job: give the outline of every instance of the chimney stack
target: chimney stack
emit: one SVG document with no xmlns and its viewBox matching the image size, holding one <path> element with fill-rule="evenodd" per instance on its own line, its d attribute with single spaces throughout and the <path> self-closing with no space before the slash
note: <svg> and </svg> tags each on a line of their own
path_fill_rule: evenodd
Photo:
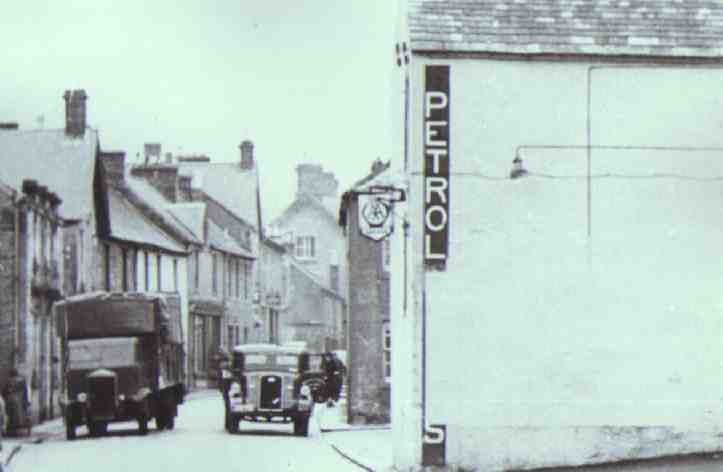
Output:
<svg viewBox="0 0 723 472">
<path fill-rule="evenodd" d="M 150 164 L 153 158 L 153 162 L 157 163 L 160 161 L 161 151 L 161 144 L 156 142 L 145 142 L 144 145 L 144 154 L 145 164 Z"/>
<path fill-rule="evenodd" d="M 255 165 L 253 152 L 254 148 L 253 142 L 249 140 L 244 140 L 239 147 L 240 147 L 241 151 L 241 158 L 240 167 L 245 170 L 249 170 L 253 169 Z"/>
<path fill-rule="evenodd" d="M 109 151 L 101 151 L 100 156 L 102 167 L 106 182 L 114 186 L 122 185 L 124 181 L 125 167 L 125 152 L 121 151 L 107 152 Z"/>
<path fill-rule="evenodd" d="M 371 174 L 376 175 L 380 173 L 386 169 L 386 166 L 380 158 L 377 158 L 373 163 L 371 167 Z"/>
<path fill-rule="evenodd" d="M 65 135 L 72 138 L 83 138 L 86 127 L 86 104 L 87 96 L 85 90 L 81 89 L 72 91 L 66 90 L 63 96 L 65 103 Z"/>
</svg>

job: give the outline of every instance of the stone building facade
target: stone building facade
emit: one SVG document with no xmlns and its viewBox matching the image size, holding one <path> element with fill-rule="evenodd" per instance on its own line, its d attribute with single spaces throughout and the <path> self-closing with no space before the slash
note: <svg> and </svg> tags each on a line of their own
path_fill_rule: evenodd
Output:
<svg viewBox="0 0 723 472">
<path fill-rule="evenodd" d="M 289 304 L 279 323 L 282 341 L 306 341 L 308 346 L 317 350 L 346 348 L 343 334 L 346 328 L 345 298 L 343 294 L 347 279 L 346 248 L 344 236 L 336 221 L 336 214 L 338 207 L 338 182 L 332 172 L 325 172 L 320 165 L 306 163 L 297 166 L 297 193 L 294 201 L 269 226 L 268 237 L 277 244 L 283 246 L 289 259 Z"/>
<path fill-rule="evenodd" d="M 369 175 L 355 184 L 342 198 L 340 213 L 340 224 L 344 229 L 347 242 L 347 263 L 349 270 L 347 292 L 347 310 L 348 328 L 346 333 L 348 367 L 347 384 L 347 416 L 350 423 L 390 423 L 391 367 L 391 354 L 392 338 L 390 318 L 390 302 L 389 239 L 375 240 L 363 235 L 359 228 L 360 213 L 359 194 L 375 182 L 390 166 L 378 160 L 373 165 Z"/>
<path fill-rule="evenodd" d="M 33 180 L 25 180 L 19 192 L 5 185 L 0 186 L 0 285 L 0 378 L 7 379 L 10 368 L 14 368 L 25 375 L 31 390 L 31 413 L 34 423 L 56 416 L 59 382 L 59 346 L 55 336 L 55 326 L 52 307 L 54 302 L 62 297 L 61 275 L 63 270 L 61 235 L 63 222 L 58 213 L 61 198 Z"/>
</svg>

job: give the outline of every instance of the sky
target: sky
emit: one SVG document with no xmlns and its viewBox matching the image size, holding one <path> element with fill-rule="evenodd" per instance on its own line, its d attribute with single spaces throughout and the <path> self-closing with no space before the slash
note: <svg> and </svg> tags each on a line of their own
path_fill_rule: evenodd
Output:
<svg viewBox="0 0 723 472">
<path fill-rule="evenodd" d="M 4 46 L 0 54 L 0 121 L 17 121 L 23 130 L 43 126 L 50 129 L 64 127 L 64 90 L 84 88 L 88 95 L 88 125 L 99 130 L 102 149 L 126 151 L 130 164 L 143 152 L 143 142 L 161 142 L 163 153 L 208 155 L 216 162 L 236 161 L 240 157 L 239 144 L 246 139 L 253 140 L 261 178 L 263 211 L 267 222 L 292 202 L 295 190 L 295 165 L 312 161 L 337 174 L 342 191 L 367 174 L 374 158 L 389 159 L 392 147 L 390 94 L 394 75 L 394 46 L 395 2 L 388 0 L 306 0 L 299 2 L 276 0 L 105 1 L 44 2 L 31 0 L 4 6 L 0 26 L 0 40 Z"/>
</svg>

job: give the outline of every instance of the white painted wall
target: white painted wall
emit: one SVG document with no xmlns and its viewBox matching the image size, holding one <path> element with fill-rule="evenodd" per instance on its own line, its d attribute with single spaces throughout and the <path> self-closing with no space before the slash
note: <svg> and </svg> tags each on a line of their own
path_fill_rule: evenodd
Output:
<svg viewBox="0 0 723 472">
<path fill-rule="evenodd" d="M 451 153 L 452 159 L 450 255 L 446 272 L 426 273 L 427 343 L 427 422 L 447 424 L 447 463 L 485 470 L 592 462 L 720 447 L 715 436 L 723 422 L 722 323 L 723 182 L 695 180 L 723 174 L 722 152 L 592 151 L 593 174 L 620 174 L 628 177 L 592 179 L 592 239 L 587 238 L 587 180 L 565 177 L 586 175 L 585 150 L 527 151 L 522 155 L 528 171 L 559 177 L 507 180 L 516 146 L 524 144 L 586 145 L 587 64 L 465 60 L 439 61 L 451 65 Z M 678 146 L 723 146 L 722 71 L 658 69 L 596 69 L 592 75 L 592 144 Z M 412 170 L 421 169 L 423 60 L 413 68 Z M 414 174 L 410 203 L 415 241 L 416 268 L 421 261 L 421 177 Z M 654 174 L 676 174 L 682 178 L 635 178 Z M 673 433 L 702 435 L 692 443 Z M 410 434 L 396 444 L 417 439 Z M 421 294 L 421 283 L 410 294 Z"/>
</svg>

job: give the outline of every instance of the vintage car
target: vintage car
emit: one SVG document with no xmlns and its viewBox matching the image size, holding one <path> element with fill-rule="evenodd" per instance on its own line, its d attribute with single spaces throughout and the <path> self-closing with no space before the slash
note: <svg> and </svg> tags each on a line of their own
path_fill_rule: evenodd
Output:
<svg viewBox="0 0 723 472">
<path fill-rule="evenodd" d="M 233 350 L 230 369 L 226 374 L 227 379 L 222 384 L 225 407 L 225 429 L 232 433 L 238 432 L 240 420 L 261 421 L 293 422 L 294 435 L 307 436 L 310 417 L 313 411 L 314 402 L 312 388 L 308 383 L 316 377 L 309 372 L 310 353 L 304 349 L 296 347 L 286 347 L 268 344 L 249 344 L 236 346 Z"/>
</svg>

